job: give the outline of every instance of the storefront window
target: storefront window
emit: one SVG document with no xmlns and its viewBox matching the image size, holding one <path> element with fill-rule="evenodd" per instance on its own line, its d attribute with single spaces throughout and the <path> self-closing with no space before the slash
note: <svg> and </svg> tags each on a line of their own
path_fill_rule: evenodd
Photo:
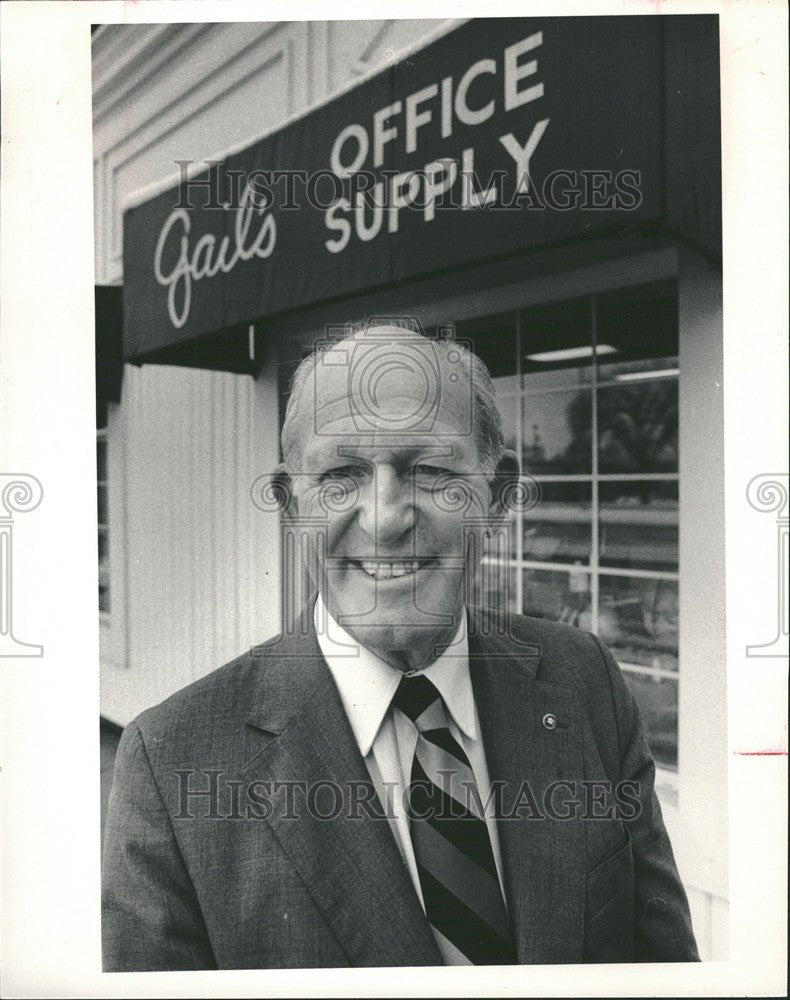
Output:
<svg viewBox="0 0 790 1000">
<path fill-rule="evenodd" d="M 530 615 L 563 622 L 598 633 L 618 659 L 639 704 L 657 763 L 673 770 L 677 765 L 678 613 L 678 359 L 677 294 L 674 282 L 660 282 L 457 323 L 457 337 L 470 340 L 492 370 L 505 426 L 506 444 L 521 454 L 523 470 L 541 483 L 541 503 L 512 526 L 508 573 L 487 573 L 499 586 L 486 588 L 488 596 Z"/>
</svg>

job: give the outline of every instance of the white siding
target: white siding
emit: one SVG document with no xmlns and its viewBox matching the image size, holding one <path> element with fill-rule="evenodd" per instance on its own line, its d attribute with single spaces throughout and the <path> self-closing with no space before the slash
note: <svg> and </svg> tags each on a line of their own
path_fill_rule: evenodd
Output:
<svg viewBox="0 0 790 1000">
<path fill-rule="evenodd" d="M 125 433 L 111 433 L 109 446 L 114 462 L 123 466 L 123 480 L 110 483 L 110 506 L 127 529 L 120 542 L 111 534 L 110 544 L 125 547 L 125 600 L 117 599 L 112 579 L 110 628 L 126 634 L 121 652 L 104 660 L 102 676 L 102 713 L 124 725 L 133 715 L 276 632 L 279 624 L 279 576 L 278 527 L 273 516 L 262 513 L 251 503 L 250 488 L 255 478 L 277 464 L 276 440 L 269 430 L 277 425 L 277 397 L 271 369 L 255 382 L 250 376 L 158 366 L 125 367 L 123 394 Z"/>
</svg>

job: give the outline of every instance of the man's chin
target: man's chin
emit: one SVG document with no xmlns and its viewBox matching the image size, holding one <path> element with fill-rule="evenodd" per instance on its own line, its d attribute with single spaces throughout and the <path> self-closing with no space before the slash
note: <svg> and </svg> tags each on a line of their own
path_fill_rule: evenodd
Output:
<svg viewBox="0 0 790 1000">
<path fill-rule="evenodd" d="M 372 601 L 370 595 L 331 595 L 327 605 L 339 624 L 347 629 L 366 630 L 383 634 L 388 631 L 401 636 L 407 636 L 419 642 L 419 637 L 427 632 L 458 628 L 462 606 L 460 596 L 452 595 L 452 599 L 436 600 L 437 595 L 417 592 L 394 596 L 389 594 L 384 598 L 380 595 Z"/>
<path fill-rule="evenodd" d="M 419 586 L 415 590 L 403 585 L 386 584 L 380 588 L 372 589 L 367 581 L 351 580 L 342 582 L 352 585 L 329 587 L 325 602 L 330 613 L 337 623 L 362 645 L 386 659 L 385 653 L 398 653 L 398 663 L 403 656 L 427 666 L 453 638 L 459 627 L 463 607 L 462 588 L 446 588 L 447 580 L 441 581 L 433 574 L 432 587 Z M 437 586 L 442 581 L 446 587 Z"/>
<path fill-rule="evenodd" d="M 460 613 L 425 616 L 412 609 L 411 615 L 405 620 L 394 620 L 381 614 L 371 616 L 363 621 L 339 622 L 356 641 L 388 662 L 402 669 L 410 669 L 426 666 L 435 660 L 454 637 L 459 627 Z"/>
</svg>

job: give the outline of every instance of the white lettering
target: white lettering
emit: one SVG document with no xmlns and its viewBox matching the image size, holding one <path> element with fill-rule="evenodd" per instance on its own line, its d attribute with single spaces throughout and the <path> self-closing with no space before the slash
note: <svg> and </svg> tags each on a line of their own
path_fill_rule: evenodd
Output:
<svg viewBox="0 0 790 1000">
<path fill-rule="evenodd" d="M 469 87 L 474 79 L 483 73 L 496 74 L 496 61 L 492 59 L 482 59 L 472 65 L 460 80 L 455 97 L 455 115 L 462 124 L 471 125 L 477 125 L 483 123 L 494 114 L 495 103 L 493 99 L 481 108 L 477 110 L 469 109 L 467 102 L 467 94 Z"/>
<path fill-rule="evenodd" d="M 516 168 L 519 178 L 516 193 L 526 193 L 529 189 L 529 168 L 530 160 L 548 125 L 550 119 L 544 119 L 537 122 L 532 131 L 523 149 L 512 133 L 500 137 L 499 141 L 510 154 L 516 163 Z"/>
<path fill-rule="evenodd" d="M 171 322 L 177 328 L 181 328 L 188 319 L 191 303 L 192 283 L 207 277 L 213 277 L 221 270 L 228 274 L 239 260 L 248 260 L 254 257 L 265 259 L 273 252 L 276 242 L 276 221 L 267 211 L 267 207 L 256 208 L 250 198 L 249 185 L 244 192 L 235 219 L 235 247 L 228 261 L 229 237 L 224 235 L 217 250 L 216 237 L 206 233 L 200 237 L 190 255 L 189 240 L 191 221 L 186 209 L 175 209 L 169 216 L 161 230 L 155 250 L 153 271 L 158 283 L 168 289 L 168 310 Z M 162 272 L 162 259 L 171 234 L 179 222 L 182 229 L 178 258 L 172 270 L 166 274 Z M 264 220 L 250 246 L 245 246 L 253 214 Z M 182 297 L 181 307 L 176 303 L 180 288 Z"/>
<path fill-rule="evenodd" d="M 544 88 L 542 82 L 520 91 L 517 84 L 523 79 L 534 74 L 537 70 L 537 60 L 531 60 L 521 65 L 518 64 L 518 57 L 523 54 L 541 45 L 543 41 L 542 32 L 538 32 L 506 48 L 504 54 L 504 102 L 506 111 L 510 111 L 519 106 L 544 96 Z"/>
<path fill-rule="evenodd" d="M 381 108 L 373 114 L 371 124 L 366 127 L 358 123 L 346 126 L 336 138 L 331 150 L 331 169 L 339 177 L 344 178 L 363 169 L 370 150 L 373 169 L 384 165 L 387 145 L 397 142 L 401 151 L 412 155 L 419 147 L 421 129 L 438 117 L 440 138 L 447 139 L 453 135 L 455 118 L 463 125 L 477 126 L 491 119 L 499 108 L 506 113 L 544 96 L 544 82 L 536 82 L 539 61 L 526 55 L 544 45 L 543 31 L 537 31 L 503 49 L 501 64 L 498 57 L 482 58 L 469 65 L 456 84 L 454 76 L 449 75 Z M 470 105 L 469 93 L 478 78 L 485 75 L 495 78 L 488 83 L 479 85 Z M 347 163 L 349 153 L 346 144 L 352 141 L 353 155 Z M 402 111 L 405 117 L 402 126 L 395 121 Z"/>
<path fill-rule="evenodd" d="M 397 128 L 384 128 L 384 122 L 391 117 L 400 114 L 403 103 L 399 100 L 389 106 L 385 107 L 374 113 L 373 120 L 373 166 L 380 167 L 383 163 L 383 151 L 385 144 L 393 140 L 397 135 Z"/>
<path fill-rule="evenodd" d="M 259 217 L 266 209 L 255 209 L 249 197 L 250 188 L 247 187 L 243 196 L 240 209 L 236 217 L 237 246 L 239 255 L 243 260 L 248 260 L 255 256 L 264 259 L 270 255 L 273 249 L 276 236 L 276 228 L 273 216 L 267 215 L 261 228 L 249 249 L 245 247 L 246 238 L 254 211 Z M 242 225 L 240 218 L 244 222 L 243 238 L 238 238 Z"/>
<path fill-rule="evenodd" d="M 341 198 L 325 212 L 325 223 L 330 230 L 337 230 L 342 234 L 336 239 L 325 240 L 325 247 L 332 253 L 340 253 L 347 245 L 350 239 L 352 229 L 347 219 L 335 217 L 338 210 L 346 212 L 351 209 L 347 199 Z"/>
<path fill-rule="evenodd" d="M 159 284 L 168 288 L 168 310 L 173 325 L 177 328 L 182 327 L 189 313 L 191 301 L 191 278 L 188 257 L 188 235 L 192 225 L 186 209 L 175 209 L 167 219 L 160 233 L 155 250 L 154 265 L 154 274 Z M 175 223 L 180 221 L 183 228 L 183 234 L 180 239 L 180 253 L 175 266 L 169 274 L 165 275 L 161 271 L 162 256 L 166 242 Z M 178 286 L 183 281 L 183 305 L 180 312 L 177 307 L 176 300 Z"/>
<path fill-rule="evenodd" d="M 388 229 L 391 234 L 398 231 L 400 209 L 412 204 L 419 191 L 420 183 L 420 175 L 414 171 L 409 171 L 395 175 L 391 180 L 388 210 Z M 409 188 L 404 189 L 407 183 Z"/>
<path fill-rule="evenodd" d="M 425 165 L 425 193 L 424 216 L 425 221 L 432 221 L 435 216 L 435 203 L 437 196 L 449 190 L 455 182 L 457 174 L 457 163 L 454 159 L 445 158 Z"/>
<path fill-rule="evenodd" d="M 364 127 L 358 124 L 352 124 L 345 127 L 337 136 L 332 147 L 330 161 L 332 172 L 343 179 L 360 170 L 367 156 L 369 147 L 368 134 Z M 354 138 L 357 144 L 356 156 L 349 165 L 345 165 L 341 162 L 340 155 L 342 149 L 349 138 Z"/>
<path fill-rule="evenodd" d="M 441 137 L 446 138 L 450 137 L 452 133 L 452 87 L 453 81 L 452 77 L 448 76 L 443 79 L 441 85 Z"/>
<path fill-rule="evenodd" d="M 463 151 L 462 158 L 462 198 L 461 209 L 466 210 L 481 208 L 497 199 L 497 188 L 495 184 L 481 192 L 475 191 L 474 186 L 474 148 L 468 148 Z"/>
<path fill-rule="evenodd" d="M 376 237 L 381 229 L 384 211 L 384 187 L 383 183 L 377 183 L 372 190 L 373 212 L 373 219 L 371 225 L 367 226 L 365 220 L 365 212 L 366 196 L 361 192 L 356 195 L 355 216 L 356 232 L 359 238 L 364 242 L 370 241 Z"/>
<path fill-rule="evenodd" d="M 192 275 L 195 280 L 199 280 L 208 274 L 211 266 L 212 254 L 216 242 L 215 237 L 211 234 L 204 234 L 198 241 L 194 249 L 192 256 Z M 204 260 L 201 263 L 201 254 Z"/>
<path fill-rule="evenodd" d="M 421 126 L 430 122 L 433 116 L 430 110 L 417 112 L 419 105 L 436 96 L 438 92 L 438 87 L 435 83 L 407 97 L 406 102 L 406 153 L 413 153 L 417 147 L 417 131 Z"/>
</svg>

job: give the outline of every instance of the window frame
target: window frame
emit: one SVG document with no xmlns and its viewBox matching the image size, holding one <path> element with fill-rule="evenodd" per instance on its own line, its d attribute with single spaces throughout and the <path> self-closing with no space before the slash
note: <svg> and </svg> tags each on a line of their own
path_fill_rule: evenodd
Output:
<svg viewBox="0 0 790 1000">
<path fill-rule="evenodd" d="M 581 564 L 524 558 L 524 516 L 514 513 L 511 523 L 515 531 L 515 556 L 503 560 L 506 571 L 514 571 L 515 585 L 513 603 L 518 612 L 524 609 L 524 574 L 532 570 L 562 573 L 577 571 L 587 579 L 590 598 L 590 631 L 600 636 L 602 578 L 614 577 L 671 582 L 679 587 L 680 569 L 668 570 L 602 565 L 600 527 L 602 511 L 600 486 L 605 483 L 648 482 L 669 482 L 677 484 L 679 494 L 679 468 L 674 472 L 634 473 L 600 473 L 599 389 L 621 385 L 613 379 L 599 380 L 599 361 L 597 332 L 598 296 L 593 293 L 574 297 L 587 299 L 589 307 L 589 327 L 591 355 L 589 365 L 589 376 L 580 387 L 591 395 L 591 449 L 589 473 L 546 474 L 538 473 L 531 476 L 538 483 L 578 483 L 590 486 L 590 504 L 587 522 L 591 526 L 589 562 Z M 515 449 L 522 465 L 524 453 L 524 430 L 529 418 L 525 408 L 536 393 L 527 394 L 522 363 L 526 346 L 523 341 L 522 310 L 518 308 L 497 314 L 498 319 L 512 313 L 515 353 L 514 394 L 518 394 L 517 406 L 512 407 L 516 427 L 507 427 L 506 436 L 515 431 Z M 675 698 L 677 704 L 680 672 L 679 634 L 677 648 L 677 669 L 634 663 L 618 658 L 618 663 L 625 675 L 649 677 L 658 682 L 671 681 L 676 685 Z M 661 380 L 675 381 L 679 388 L 680 371 L 678 361 Z M 568 390 L 563 386 L 539 391 L 541 395 L 556 395 L 577 387 L 569 385 Z M 663 761 L 656 766 L 668 773 L 676 773 L 678 765 Z M 677 758 L 680 727 L 678 723 L 675 730 L 675 754 Z M 607 353 L 604 364 L 610 366 L 614 361 Z M 485 556 L 484 561 L 490 565 L 494 559 Z M 678 502 L 678 536 L 680 511 Z"/>
<path fill-rule="evenodd" d="M 535 305 L 547 304 L 573 298 L 587 297 L 663 280 L 681 280 L 677 247 L 668 246 L 573 269 L 545 277 L 527 278 L 518 283 L 428 303 L 417 310 L 423 326 L 447 322 L 448 315 L 456 322 L 512 311 L 518 316 L 519 310 Z M 666 805 L 677 807 L 679 782 L 683 764 L 680 682 L 680 664 L 683 659 L 682 632 L 678 630 L 678 672 L 675 676 L 678 690 L 677 768 L 656 762 L 656 787 Z M 677 473 L 634 474 L 631 479 L 678 482 L 680 510 L 680 461 Z M 523 576 L 516 572 L 516 589 L 518 607 L 523 606 Z M 523 421 L 517 421 L 516 453 L 522 455 Z M 589 474 L 557 477 L 563 481 L 591 481 L 593 471 Z M 628 475 L 600 474 L 599 482 L 628 480 Z M 517 552 L 523 552 L 522 526 L 517 518 Z M 678 367 L 681 363 L 683 331 L 679 315 Z M 642 576 L 638 569 L 612 575 L 605 566 L 603 575 Z M 592 551 L 597 549 L 598 518 L 591 516 L 595 536 Z M 679 441 L 680 446 L 682 411 L 682 393 L 678 401 Z M 597 442 L 597 399 L 590 383 L 596 414 L 596 425 L 592 430 Z M 678 571 L 668 575 L 679 582 L 681 570 L 680 549 Z M 663 577 L 663 571 L 646 571 L 652 578 Z M 562 567 L 557 562 L 542 566 L 555 571 Z M 641 666 L 625 664 L 618 662 L 625 674 L 628 666 Z M 522 565 L 526 568 L 536 564 L 526 560 Z M 591 574 L 592 564 L 583 570 Z M 679 615 L 683 613 L 679 595 Z M 682 529 L 679 518 L 679 535 Z M 519 367 L 521 353 L 518 349 Z"/>
</svg>

